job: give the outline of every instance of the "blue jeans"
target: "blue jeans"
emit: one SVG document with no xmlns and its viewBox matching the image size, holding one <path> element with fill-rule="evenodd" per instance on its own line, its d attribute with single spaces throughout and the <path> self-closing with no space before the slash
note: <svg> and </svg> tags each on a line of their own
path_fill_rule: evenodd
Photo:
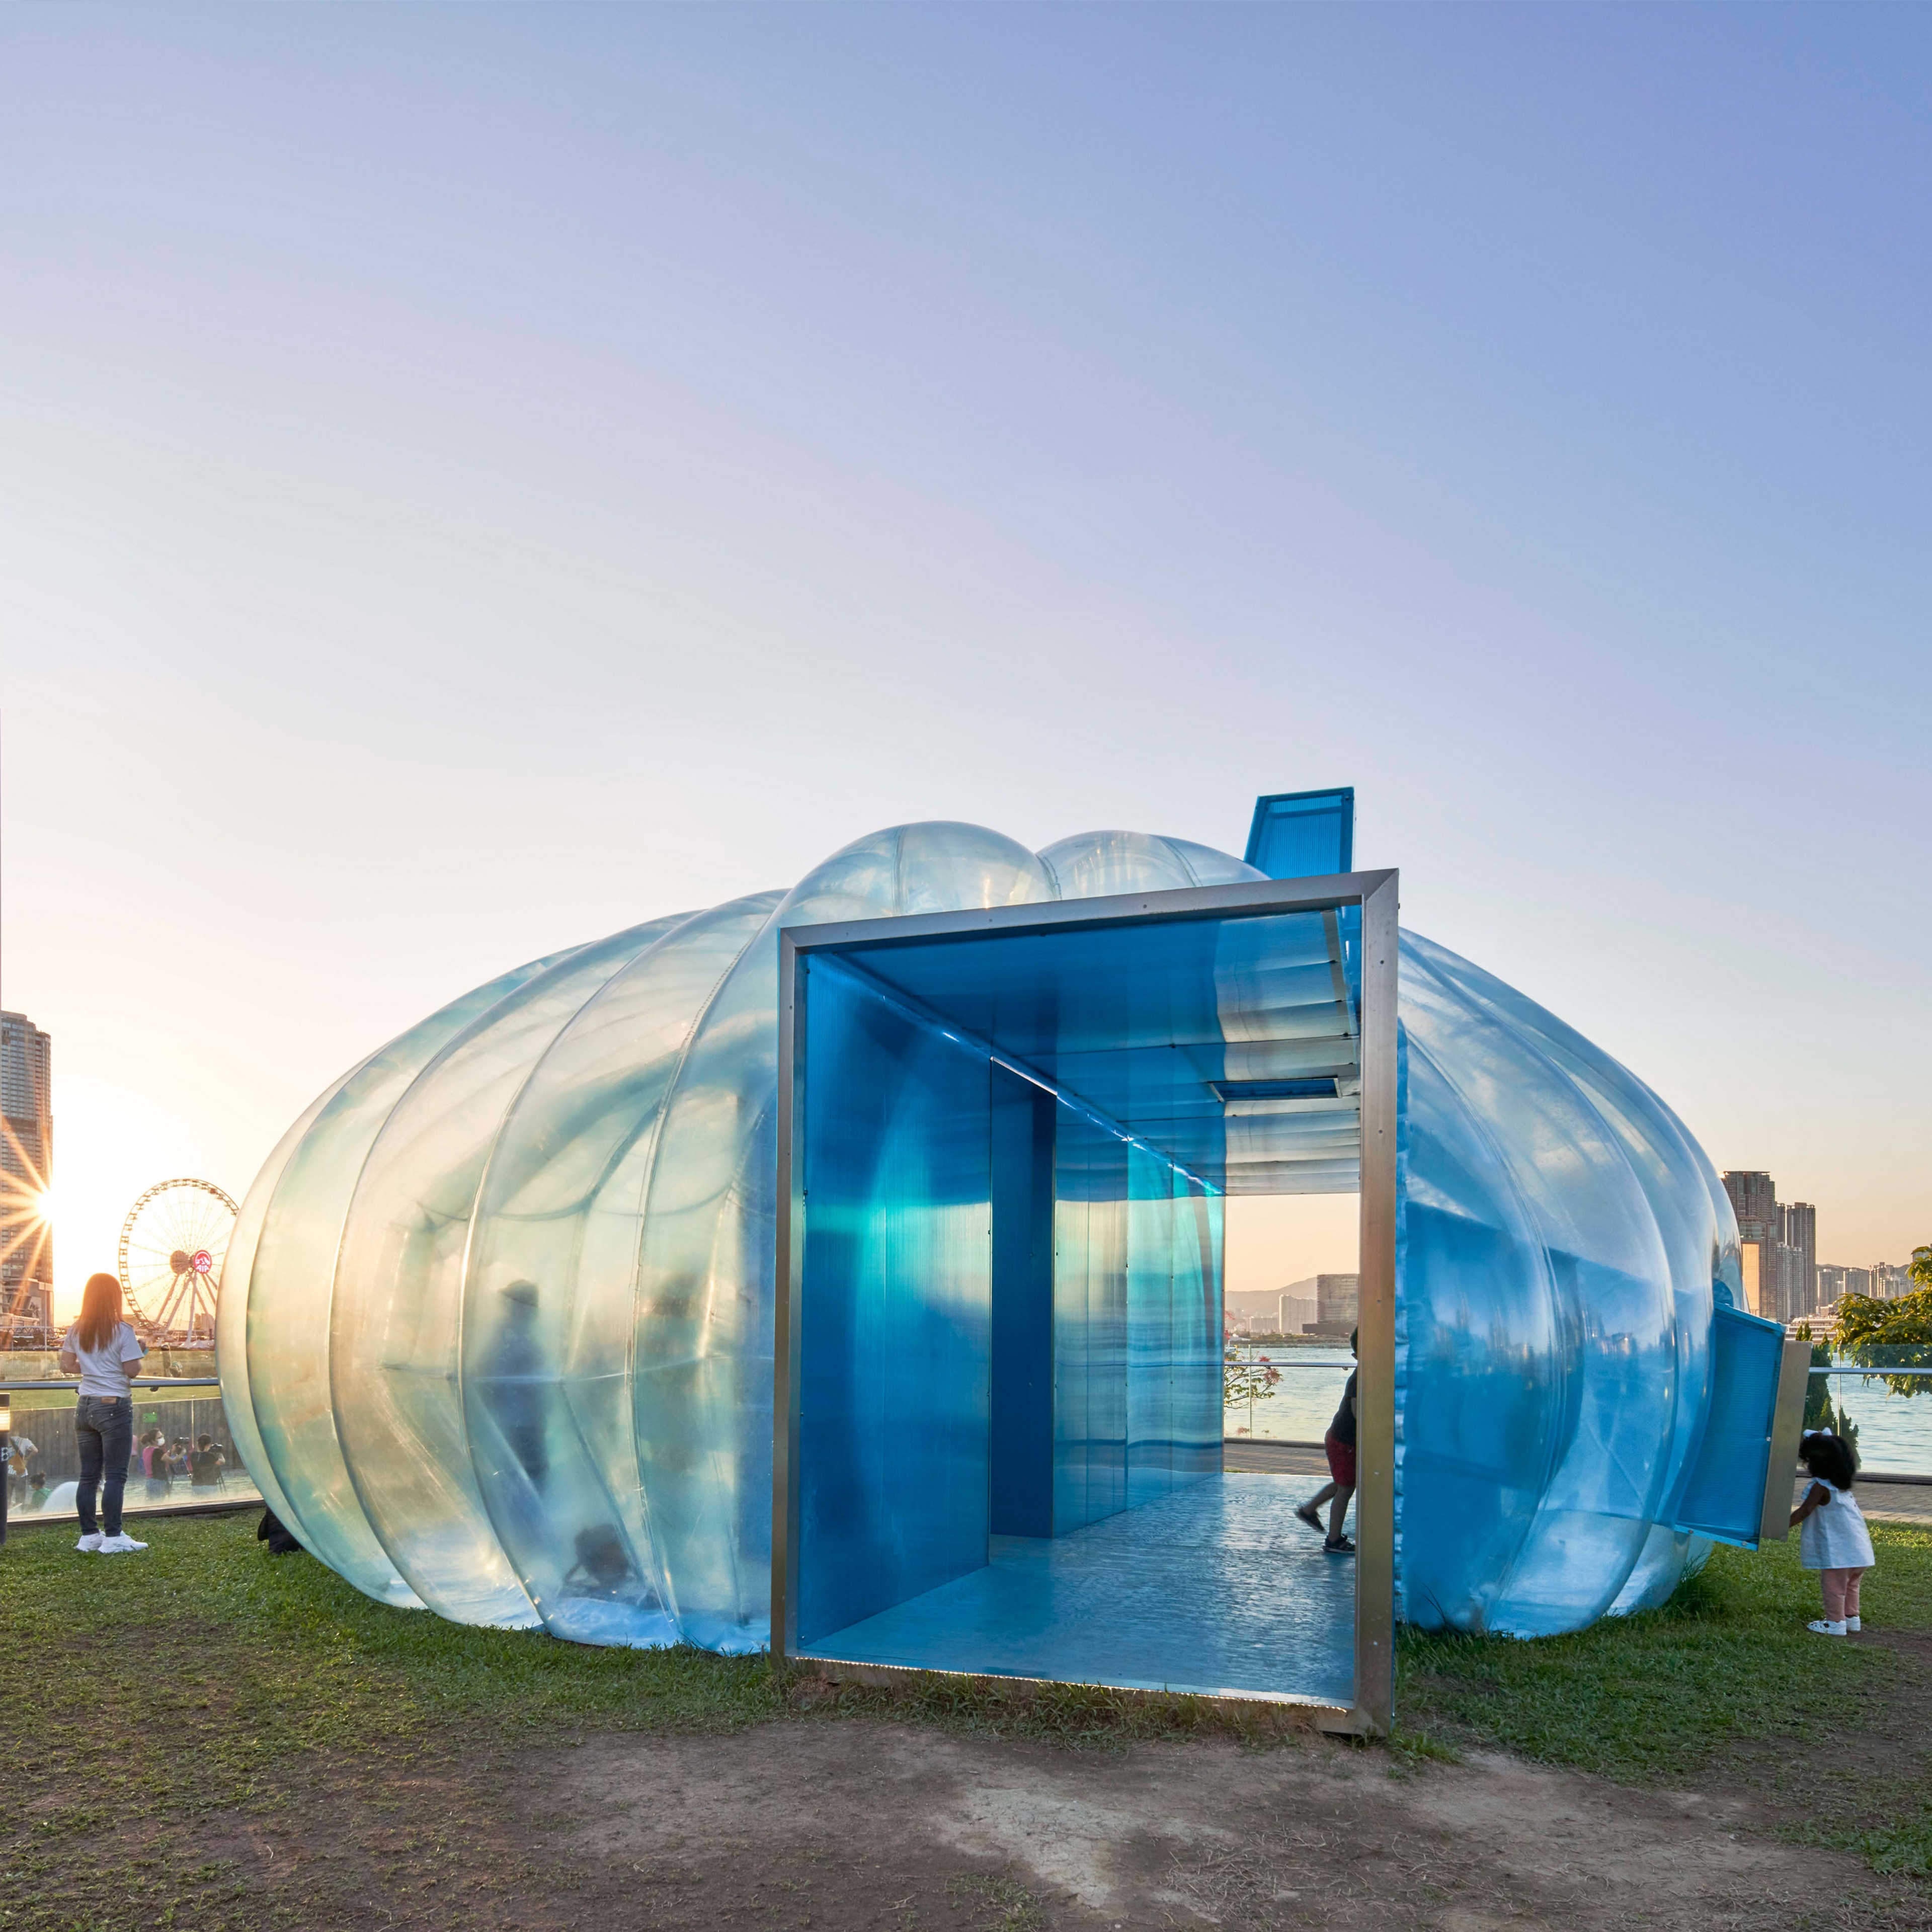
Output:
<svg viewBox="0 0 1932 1932">
<path fill-rule="evenodd" d="M 81 1466 L 75 1505 L 83 1535 L 96 1532 L 95 1495 L 98 1485 L 101 1491 L 102 1528 L 109 1537 L 121 1534 L 124 1493 L 132 1450 L 133 1404 L 130 1396 L 110 1398 L 82 1395 L 76 1411 L 76 1429 Z"/>
</svg>

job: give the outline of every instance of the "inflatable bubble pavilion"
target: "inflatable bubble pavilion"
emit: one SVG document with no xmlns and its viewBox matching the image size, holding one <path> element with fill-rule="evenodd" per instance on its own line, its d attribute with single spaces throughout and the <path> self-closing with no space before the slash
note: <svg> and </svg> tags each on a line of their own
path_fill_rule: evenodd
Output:
<svg viewBox="0 0 1932 1932">
<path fill-rule="evenodd" d="M 1083 833 L 1036 852 L 979 826 L 926 822 L 870 834 L 834 854 L 793 886 L 659 917 L 527 962 L 452 1000 L 346 1072 L 291 1125 L 248 1192 L 223 1270 L 217 1348 L 233 1438 L 268 1505 L 316 1558 L 382 1603 L 591 1643 L 759 1652 L 771 1642 L 781 930 L 1240 886 L 1264 874 L 1205 845 L 1130 832 Z M 1715 1400 L 1714 1324 L 1741 1296 L 1737 1228 L 1712 1165 L 1670 1108 L 1630 1071 L 1484 969 L 1406 930 L 1399 957 L 1400 1120 L 1392 1404 L 1394 1614 L 1422 1626 L 1541 1636 L 1661 1601 L 1708 1546 L 1688 1503 Z M 1222 975 L 1215 1066 L 1310 1068 L 1215 1113 L 1216 1166 L 1170 1156 L 1150 1130 L 1121 1129 L 1122 1174 L 1157 1170 L 1154 1183 L 1053 1180 L 1054 1319 L 1084 1348 L 1082 1420 L 1048 1420 L 1054 1456 L 1079 1432 L 1082 1526 L 1219 1478 L 1222 1430 L 1222 1222 L 1232 1193 L 1352 1190 L 1361 1125 L 1350 1077 L 1347 934 L 1331 918 L 1305 957 L 1245 962 L 1243 995 L 1276 1016 L 1265 1039 L 1233 1012 L 1226 941 L 1201 970 Z M 946 1226 L 985 1228 L 983 1162 L 953 1186 Z M 968 1392 L 958 1416 L 969 1480 L 984 1484 L 986 1413 Z M 979 1318 L 964 1302 L 908 1348 L 968 1347 Z M 1070 1121 L 1081 1107 L 1072 1054 L 1037 1079 Z M 1274 1154 L 1242 1166 L 1238 1132 L 1280 1128 Z M 1137 1349 L 1158 1364 L 1158 1417 L 1136 1390 Z M 889 1214 L 865 1239 L 900 1240 Z M 993 1534 L 968 1497 L 970 1535 Z"/>
</svg>

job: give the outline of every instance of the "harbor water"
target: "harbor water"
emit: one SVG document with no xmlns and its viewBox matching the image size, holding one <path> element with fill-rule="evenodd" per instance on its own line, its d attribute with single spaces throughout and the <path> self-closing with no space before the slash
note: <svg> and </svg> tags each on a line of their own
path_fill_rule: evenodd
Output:
<svg viewBox="0 0 1932 1932">
<path fill-rule="evenodd" d="M 1862 1468 L 1874 1472 L 1932 1477 L 1932 1369 L 1890 1388 L 1880 1370 L 1858 1366 L 1856 1372 L 1813 1376 L 1813 1389 L 1828 1389 L 1840 1433 L 1853 1433 Z M 1243 1362 L 1267 1362 L 1282 1372 L 1271 1396 L 1226 1407 L 1223 1434 L 1228 1438 L 1318 1444 L 1339 1406 L 1352 1364 L 1346 1346 L 1289 1342 L 1238 1344 L 1234 1353 Z M 1900 1351 L 1892 1369 L 1918 1364 L 1930 1351 Z M 1842 1356 L 1834 1359 L 1838 1370 L 1849 1366 Z"/>
</svg>

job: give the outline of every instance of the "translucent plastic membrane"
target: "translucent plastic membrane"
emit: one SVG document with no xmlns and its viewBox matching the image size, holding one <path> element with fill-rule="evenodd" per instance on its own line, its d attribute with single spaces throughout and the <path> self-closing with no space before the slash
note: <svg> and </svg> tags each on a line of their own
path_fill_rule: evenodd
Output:
<svg viewBox="0 0 1932 1932">
<path fill-rule="evenodd" d="M 344 1220 L 364 1159 L 394 1103 L 440 1047 L 501 998 L 552 963 L 543 959 L 516 969 L 446 1006 L 374 1054 L 328 1095 L 277 1176 L 270 1180 L 247 1291 L 245 1341 L 248 1388 L 266 1462 L 290 1514 L 283 1520 L 314 1554 L 368 1594 L 400 1605 L 418 1603 L 376 1538 L 353 1490 L 337 1436 L 329 1384 L 332 1287 Z M 259 1178 L 250 1199 L 264 1189 Z"/>
<path fill-rule="evenodd" d="M 585 946 L 507 993 L 440 1049 L 395 1104 L 370 1148 L 347 1216 L 335 1274 L 352 1288 L 334 1297 L 330 1351 L 334 1408 L 344 1458 L 372 1528 L 400 1574 L 428 1606 L 460 1622 L 534 1624 L 536 1617 L 493 1531 L 473 1478 L 467 1448 L 458 1351 L 465 1268 L 477 1187 L 506 1110 L 556 1034 L 614 974 L 680 922 L 668 918 Z"/>
<path fill-rule="evenodd" d="M 298 1516 L 280 1487 L 257 1424 L 252 1398 L 248 1348 L 250 1283 L 269 1202 L 289 1161 L 324 1108 L 356 1070 L 352 1070 L 313 1102 L 286 1132 L 268 1158 L 244 1199 L 224 1257 L 218 1292 L 215 1354 L 230 1438 L 271 1510 L 297 1534 L 302 1534 Z"/>
<path fill-rule="evenodd" d="M 586 1003 L 544 1055 L 505 1120 L 482 1191 L 463 1328 L 466 1428 L 490 1520 L 522 1588 L 554 1630 L 584 1640 L 646 1643 L 675 1640 L 677 1630 L 669 1570 L 652 1541 L 651 1475 L 677 1463 L 677 1443 L 658 1447 L 634 1402 L 637 1274 L 644 1209 L 665 1104 L 684 1064 L 695 1024 L 745 946 L 770 916 L 776 893 L 736 901 L 683 921 Z"/>
<path fill-rule="evenodd" d="M 415 1027 L 346 1076 L 290 1129 L 245 1201 L 224 1276 L 218 1357 L 236 1443 L 268 1501 L 314 1552 L 371 1595 L 477 1622 L 529 1624 L 590 1641 L 756 1649 L 766 1641 L 770 1585 L 777 956 L 780 926 L 1218 884 L 1258 875 L 1208 848 L 1128 832 L 1085 833 L 1034 854 L 982 827 L 944 824 L 900 826 L 854 842 L 792 888 L 636 928 L 507 974 Z M 1736 1283 L 1736 1226 L 1707 1160 L 1654 1094 L 1558 1022 L 1454 956 L 1406 934 L 1401 993 L 1406 1058 L 1398 1372 L 1401 1600 L 1418 1622 L 1528 1631 L 1568 1628 L 1666 1592 L 1698 1546 L 1665 1524 L 1704 1425 L 1713 1276 Z M 1050 1417 L 1052 1510 L 1086 1521 L 1214 1466 L 1222 1204 L 1167 1164 L 1053 1106 L 1054 1127 L 1015 1158 L 1052 1158 L 1058 1401 Z M 1231 1022 L 1211 1056 L 1164 1048 L 1172 1121 L 1256 1191 L 1349 1186 L 1355 1138 L 1346 920 L 1336 950 L 1308 920 L 1265 958 L 1240 934 L 1219 968 L 1254 1038 Z M 868 1232 L 869 1281 L 952 1250 L 946 1214 L 987 1211 L 979 1197 Z M 1204 1098 L 1209 1079 L 1334 1081 L 1333 1096 Z M 883 1463 L 853 1480 L 890 1485 Z"/>
<path fill-rule="evenodd" d="M 1412 1622 L 1535 1636 L 1580 1627 L 1606 1611 L 1658 1600 L 1673 1586 L 1696 1544 L 1665 1525 L 1708 1412 L 1712 1280 L 1736 1266 L 1736 1228 L 1702 1154 L 1664 1104 L 1624 1069 L 1533 1004 L 1439 946 L 1405 932 L 1402 955 L 1405 1156 L 1398 1348 L 1402 1610 Z"/>
</svg>

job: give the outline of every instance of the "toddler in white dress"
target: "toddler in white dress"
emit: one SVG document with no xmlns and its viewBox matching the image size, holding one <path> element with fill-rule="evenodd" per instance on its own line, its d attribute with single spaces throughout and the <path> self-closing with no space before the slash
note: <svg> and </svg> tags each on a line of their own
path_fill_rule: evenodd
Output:
<svg viewBox="0 0 1932 1932">
<path fill-rule="evenodd" d="M 1856 1472 L 1856 1456 L 1849 1442 L 1826 1431 L 1807 1435 L 1800 1449 L 1801 1459 L 1814 1479 L 1801 1503 L 1792 1513 L 1790 1523 L 1800 1528 L 1800 1560 L 1804 1568 L 1820 1571 L 1824 1618 L 1809 1623 L 1808 1630 L 1820 1634 L 1838 1637 L 1860 1630 L 1859 1597 L 1862 1574 L 1874 1563 L 1873 1549 L 1862 1510 L 1852 1492 Z"/>
</svg>

